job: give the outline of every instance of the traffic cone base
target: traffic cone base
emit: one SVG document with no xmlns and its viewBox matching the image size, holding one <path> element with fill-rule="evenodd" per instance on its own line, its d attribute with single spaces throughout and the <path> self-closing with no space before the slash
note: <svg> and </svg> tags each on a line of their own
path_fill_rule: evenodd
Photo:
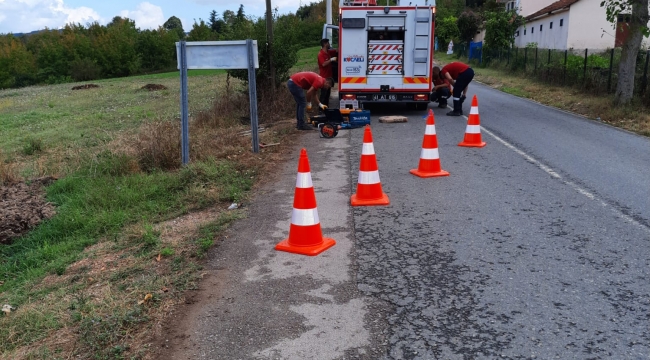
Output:
<svg viewBox="0 0 650 360">
<path fill-rule="evenodd" d="M 322 244 L 311 246 L 299 246 L 291 245 L 288 238 L 279 243 L 274 248 L 279 251 L 283 251 L 298 254 L 311 256 L 315 256 L 319 254 L 328 249 L 336 244 L 335 240 L 330 238 L 322 237 Z"/>
<path fill-rule="evenodd" d="M 381 197 L 376 199 L 359 199 L 356 194 L 352 195 L 351 198 L 351 205 L 354 206 L 376 206 L 389 205 L 390 201 L 388 197 L 384 192 Z"/>
<path fill-rule="evenodd" d="M 449 176 L 450 174 L 449 172 L 442 170 L 438 172 L 431 172 L 421 171 L 418 169 L 414 169 L 410 170 L 411 175 L 412 174 L 422 178 L 437 177 Z"/>
<path fill-rule="evenodd" d="M 480 148 L 486 146 L 486 144 L 485 142 L 471 143 L 467 143 L 464 141 L 460 143 L 459 142 L 458 146 L 467 147 L 478 147 Z"/>
</svg>

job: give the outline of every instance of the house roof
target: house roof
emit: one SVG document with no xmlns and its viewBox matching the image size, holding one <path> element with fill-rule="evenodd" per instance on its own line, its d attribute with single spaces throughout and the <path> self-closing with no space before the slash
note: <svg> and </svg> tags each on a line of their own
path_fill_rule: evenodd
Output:
<svg viewBox="0 0 650 360">
<path fill-rule="evenodd" d="M 530 15 L 526 16 L 526 20 L 529 20 L 543 16 L 555 11 L 568 8 L 573 4 L 580 0 L 560 0 L 555 2 L 548 6 Z"/>
</svg>

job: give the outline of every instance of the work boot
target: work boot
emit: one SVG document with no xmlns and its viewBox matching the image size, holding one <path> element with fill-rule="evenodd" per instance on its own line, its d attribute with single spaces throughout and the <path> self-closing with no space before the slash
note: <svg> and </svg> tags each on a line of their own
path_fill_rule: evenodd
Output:
<svg viewBox="0 0 650 360">
<path fill-rule="evenodd" d="M 298 130 L 318 130 L 318 129 L 310 125 L 306 124 L 302 124 L 302 125 L 298 127 Z"/>
<path fill-rule="evenodd" d="M 454 100 L 456 99 L 453 100 L 454 110 L 447 113 L 446 115 L 449 116 L 461 116 L 462 114 L 462 109 L 460 100 Z"/>
<path fill-rule="evenodd" d="M 438 107 L 439 108 L 446 108 L 447 106 L 447 102 L 446 100 L 444 101 L 440 101 Z"/>
</svg>

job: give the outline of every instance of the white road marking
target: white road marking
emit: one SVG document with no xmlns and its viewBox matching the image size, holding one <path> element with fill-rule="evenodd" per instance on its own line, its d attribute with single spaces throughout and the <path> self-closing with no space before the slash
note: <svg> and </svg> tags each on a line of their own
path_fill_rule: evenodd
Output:
<svg viewBox="0 0 650 360">
<path fill-rule="evenodd" d="M 624 213 L 620 210 L 608 205 L 605 201 L 599 198 L 595 195 L 571 181 L 564 179 L 555 171 L 551 168 L 543 164 L 522 150 L 507 142 L 488 130 L 481 126 L 481 131 L 484 132 L 505 146 L 523 157 L 529 162 L 538 167 L 553 177 L 568 185 L 581 194 L 592 200 L 597 201 L 601 206 L 613 209 L 623 220 L 636 225 L 648 232 L 650 232 L 650 228 L 639 222 L 630 216 Z M 468 120 L 467 116 L 463 115 L 464 119 Z"/>
</svg>

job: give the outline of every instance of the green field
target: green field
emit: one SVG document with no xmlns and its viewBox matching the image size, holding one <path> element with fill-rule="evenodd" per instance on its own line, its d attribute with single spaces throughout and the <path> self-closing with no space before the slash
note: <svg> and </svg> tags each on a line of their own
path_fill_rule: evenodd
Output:
<svg viewBox="0 0 650 360">
<path fill-rule="evenodd" d="M 276 154 L 285 148 L 278 146 L 254 155 L 250 150 L 250 138 L 239 136 L 238 132 L 250 128 L 238 119 L 247 101 L 245 84 L 233 77 L 227 82 L 224 70 L 189 71 L 190 141 L 195 152 L 189 165 L 169 170 L 153 167 L 143 168 L 142 156 L 168 154 L 178 162 L 180 81 L 178 72 L 173 72 L 91 82 L 99 87 L 79 90 L 71 89 L 90 82 L 0 90 L 0 174 L 13 169 L 17 177 L 26 180 L 43 176 L 54 176 L 60 179 L 47 188 L 47 200 L 56 205 L 56 215 L 9 245 L 0 246 L 0 304 L 12 304 L 17 310 L 0 318 L 0 358 L 25 359 L 93 358 L 98 359 L 137 358 L 146 352 L 146 328 L 151 319 L 161 316 L 165 308 L 183 302 L 184 291 L 197 287 L 203 257 L 222 230 L 245 213 L 241 211 L 225 211 L 229 204 L 246 198 L 263 167 L 273 167 L 273 162 L 287 157 Z M 280 142 L 289 149 L 293 138 L 293 123 L 290 119 L 261 134 L 260 140 L 269 143 Z M 173 224 L 182 224 L 187 213 L 197 214 L 216 208 L 220 210 L 175 236 Z M 300 61 L 292 71 L 315 68 L 317 47 L 299 52 Z M 164 85 L 167 90 L 153 91 L 141 89 L 148 84 Z M 152 295 L 148 303 L 137 302 L 146 294 Z M 63 336 L 72 347 L 59 346 Z M 197 123 L 201 116 L 207 120 Z"/>
</svg>

